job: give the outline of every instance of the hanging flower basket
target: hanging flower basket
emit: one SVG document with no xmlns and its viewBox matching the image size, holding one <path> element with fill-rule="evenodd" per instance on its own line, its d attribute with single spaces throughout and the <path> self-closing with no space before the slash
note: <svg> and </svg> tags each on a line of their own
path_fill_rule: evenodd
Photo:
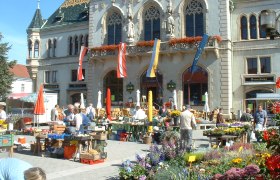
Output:
<svg viewBox="0 0 280 180">
<path fill-rule="evenodd" d="M 103 45 L 105 46 L 95 47 L 90 50 L 95 51 L 114 51 L 115 50 L 120 46 L 116 45 Z"/>
<path fill-rule="evenodd" d="M 196 43 L 201 41 L 202 40 L 202 36 L 195 36 L 197 37 L 192 37 L 178 38 L 174 38 L 170 40 L 169 40 L 168 44 L 172 46 L 173 45 L 181 43 L 190 44 Z M 213 36 L 209 36 L 209 39 L 216 39 L 218 42 L 219 44 L 222 40 L 221 36 L 215 35 Z"/>
</svg>

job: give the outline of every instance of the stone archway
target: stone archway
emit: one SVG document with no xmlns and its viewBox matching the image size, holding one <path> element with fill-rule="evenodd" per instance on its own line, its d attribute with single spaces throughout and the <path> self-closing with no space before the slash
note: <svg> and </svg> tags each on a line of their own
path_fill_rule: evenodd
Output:
<svg viewBox="0 0 280 180">
<path fill-rule="evenodd" d="M 104 77 L 103 82 L 103 91 L 104 97 L 103 95 L 104 100 L 103 102 L 105 103 L 106 94 L 107 92 L 107 88 L 110 88 L 111 93 L 111 97 L 112 105 L 122 105 L 123 101 L 123 79 L 121 78 L 117 78 L 117 71 L 115 70 L 111 70 L 113 71 L 109 71 Z"/>
<path fill-rule="evenodd" d="M 140 78 L 140 83 L 141 95 L 144 96 L 142 95 L 146 96 L 147 99 L 148 97 L 148 93 L 151 89 L 153 96 L 153 101 L 154 105 L 160 106 L 162 103 L 163 90 L 162 88 L 163 76 L 161 73 L 157 72 L 156 73 L 156 77 L 154 78 L 146 77 L 147 70 L 143 72 Z M 157 106 L 156 108 L 158 108 Z"/>
<path fill-rule="evenodd" d="M 187 68 L 183 73 L 182 75 L 183 99 L 183 103 L 185 104 L 189 104 L 195 106 L 202 106 L 204 105 L 203 96 L 207 91 L 209 95 L 208 88 L 208 72 L 203 68 L 199 66 L 196 66 L 195 70 L 192 74 L 191 71 L 191 67 Z"/>
</svg>

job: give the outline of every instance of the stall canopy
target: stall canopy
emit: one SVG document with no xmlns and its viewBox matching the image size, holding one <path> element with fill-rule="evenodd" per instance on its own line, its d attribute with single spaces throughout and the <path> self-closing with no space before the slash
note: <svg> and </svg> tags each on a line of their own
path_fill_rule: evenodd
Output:
<svg viewBox="0 0 280 180">
<path fill-rule="evenodd" d="M 280 100 L 280 94 L 274 93 L 257 93 L 255 98 L 249 98 L 244 100 Z"/>
</svg>

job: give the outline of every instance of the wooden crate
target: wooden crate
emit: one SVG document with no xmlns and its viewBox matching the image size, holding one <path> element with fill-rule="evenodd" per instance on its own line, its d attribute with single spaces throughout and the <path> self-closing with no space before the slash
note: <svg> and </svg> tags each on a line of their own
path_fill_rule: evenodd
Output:
<svg viewBox="0 0 280 180">
<path fill-rule="evenodd" d="M 96 160 L 98 160 L 102 157 L 100 157 L 100 153 L 98 154 L 90 154 L 86 152 L 81 152 L 80 155 L 80 159 Z"/>
</svg>

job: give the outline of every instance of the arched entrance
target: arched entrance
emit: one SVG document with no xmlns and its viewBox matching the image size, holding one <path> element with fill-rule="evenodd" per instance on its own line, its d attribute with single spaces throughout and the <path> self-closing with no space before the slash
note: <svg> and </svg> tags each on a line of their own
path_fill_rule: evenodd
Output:
<svg viewBox="0 0 280 180">
<path fill-rule="evenodd" d="M 192 74 L 191 71 L 191 67 L 184 71 L 182 75 L 183 85 L 183 102 L 184 104 L 188 104 L 196 106 L 203 106 L 204 104 L 204 99 L 202 98 L 206 91 L 209 95 L 208 88 L 208 74 L 206 70 L 199 66 L 196 66 L 195 70 Z"/>
<path fill-rule="evenodd" d="M 156 77 L 154 78 L 146 77 L 146 75 L 147 69 L 141 76 L 140 83 L 141 93 L 142 97 L 143 95 L 147 97 L 145 98 L 148 98 L 148 92 L 151 91 L 152 91 L 153 96 L 153 100 L 154 106 L 155 104 L 157 109 L 162 103 L 162 95 L 163 97 L 162 87 L 163 75 L 158 72 L 156 72 Z"/>
<path fill-rule="evenodd" d="M 247 107 L 251 109 L 253 113 L 254 111 L 255 113 L 255 111 L 257 107 L 257 105 L 261 105 L 266 109 L 265 105 L 266 106 L 266 102 L 265 102 L 258 101 L 253 99 L 256 98 L 258 93 L 273 93 L 273 91 L 272 90 L 268 90 L 260 89 L 258 90 L 253 90 L 246 93 L 246 99 L 245 103 L 246 107 L 245 105 L 246 109 Z M 264 103 L 265 103 L 264 105 L 263 103 Z M 250 100 L 251 99 L 253 100 Z"/>
<path fill-rule="evenodd" d="M 110 88 L 111 93 L 111 97 L 112 105 L 122 105 L 123 101 L 123 79 L 121 78 L 117 78 L 117 71 L 115 70 L 111 70 L 113 71 L 108 72 L 104 78 L 103 81 L 103 87 L 104 101 L 102 102 L 106 103 L 105 98 L 106 98 L 107 88 Z"/>
<path fill-rule="evenodd" d="M 81 100 L 81 93 L 74 93 L 76 94 L 72 94 L 71 97 L 71 103 L 74 104 L 78 102 L 79 104 Z M 84 94 L 84 100 L 86 106 L 86 100 L 87 98 L 84 92 L 83 96 Z"/>
</svg>

